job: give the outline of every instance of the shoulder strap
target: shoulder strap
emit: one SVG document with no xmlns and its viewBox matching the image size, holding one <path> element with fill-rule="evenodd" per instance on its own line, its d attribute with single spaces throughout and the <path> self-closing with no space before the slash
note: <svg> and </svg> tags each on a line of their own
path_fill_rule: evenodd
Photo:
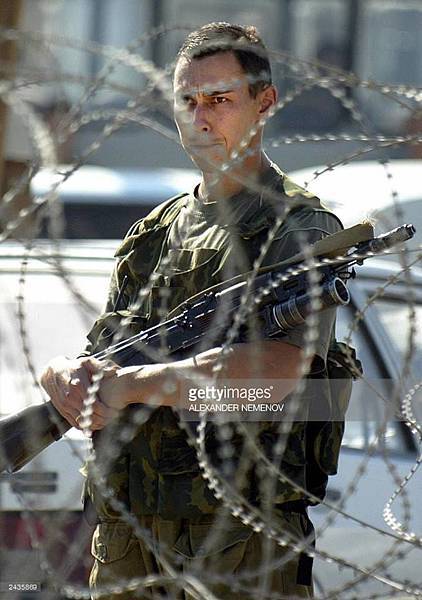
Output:
<svg viewBox="0 0 422 600">
<path fill-rule="evenodd" d="M 185 202 L 179 202 L 190 194 L 185 192 L 177 195 L 162 203 L 153 209 L 143 220 L 143 223 L 146 230 L 156 226 L 166 226 L 170 224 L 180 211 L 183 206 L 184 206 Z"/>
<path fill-rule="evenodd" d="M 116 257 L 122 256 L 132 249 L 138 242 L 141 235 L 156 229 L 168 226 L 172 223 L 185 203 L 184 198 L 189 194 L 185 193 L 181 193 L 160 204 L 156 207 L 145 217 L 135 222 L 130 228 L 127 234 L 117 249 L 114 255 Z"/>
</svg>

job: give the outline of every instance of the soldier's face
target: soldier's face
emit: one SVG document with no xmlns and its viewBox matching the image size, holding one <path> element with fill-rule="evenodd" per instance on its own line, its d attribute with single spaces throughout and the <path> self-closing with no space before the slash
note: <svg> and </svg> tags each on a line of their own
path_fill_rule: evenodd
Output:
<svg viewBox="0 0 422 600">
<path fill-rule="evenodd" d="M 209 172 L 232 158 L 232 152 L 256 147 L 260 142 L 260 133 L 250 136 L 252 128 L 256 127 L 262 114 L 262 95 L 260 91 L 254 99 L 250 94 L 248 78 L 232 52 L 222 52 L 211 56 L 192 60 L 180 59 L 176 67 L 174 81 L 174 110 L 175 120 L 183 147 L 191 158 L 203 172 Z"/>
</svg>

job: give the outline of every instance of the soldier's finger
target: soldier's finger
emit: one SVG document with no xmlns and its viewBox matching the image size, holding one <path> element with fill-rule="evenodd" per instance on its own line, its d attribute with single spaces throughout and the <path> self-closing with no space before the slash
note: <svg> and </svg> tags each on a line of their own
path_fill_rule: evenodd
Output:
<svg viewBox="0 0 422 600">
<path fill-rule="evenodd" d="M 76 386 L 69 384 L 65 384 L 60 379 L 57 383 L 57 387 L 60 393 L 61 403 L 64 409 L 76 414 L 78 414 L 81 412 L 83 404 L 83 399 L 81 395 Z"/>
<path fill-rule="evenodd" d="M 74 373 L 72 378 L 78 379 L 85 388 L 88 389 L 88 388 L 91 384 L 92 379 L 91 378 L 91 372 L 84 367 L 84 365 L 81 365 Z"/>
<path fill-rule="evenodd" d="M 84 398 L 88 396 L 88 391 L 89 383 L 87 386 L 77 377 L 73 377 L 69 383 L 69 391 L 72 397 L 83 401 Z"/>
<path fill-rule="evenodd" d="M 91 357 L 89 358 L 83 359 L 81 362 L 81 368 L 85 370 L 85 372 L 89 375 L 91 375 L 103 369 L 107 366 L 107 362 L 105 361 L 100 361 Z"/>
<path fill-rule="evenodd" d="M 56 400 L 55 404 L 59 411 L 68 421 L 73 427 L 79 428 L 76 418 L 80 415 L 83 405 L 82 399 L 74 392 L 71 386 L 64 384 L 60 379 L 57 383 L 58 399 L 56 395 Z"/>
<path fill-rule="evenodd" d="M 80 381 L 78 378 L 74 377 L 69 384 L 69 390 L 73 399 L 74 404 L 76 407 L 76 402 L 79 402 L 81 407 L 86 403 L 88 399 L 92 399 L 92 391 L 90 390 L 91 384 L 90 382 L 85 383 Z"/>
<path fill-rule="evenodd" d="M 84 414 L 83 418 L 81 414 L 81 419 L 85 419 L 85 422 L 91 427 L 93 423 L 97 421 L 97 420 L 104 421 L 106 417 L 102 414 L 95 411 L 93 411 L 88 414 Z M 78 419 L 78 423 L 80 424 L 82 420 Z"/>
<path fill-rule="evenodd" d="M 91 410 L 89 418 L 92 423 L 97 420 L 106 423 L 113 419 L 119 414 L 117 410 L 106 406 L 99 401 L 97 399 L 91 406 Z"/>
<path fill-rule="evenodd" d="M 108 421 L 105 419 L 98 417 L 92 414 L 91 417 L 92 418 L 84 420 L 84 418 L 78 419 L 78 423 L 81 429 L 85 431 L 95 431 L 103 429 L 107 425 Z"/>
<path fill-rule="evenodd" d="M 74 427 L 79 428 L 77 421 L 77 416 L 78 418 L 79 414 L 76 410 L 67 409 L 59 412 L 63 413 L 62 414 L 70 424 Z"/>
<path fill-rule="evenodd" d="M 83 408 L 87 406 L 88 397 L 89 398 L 89 402 L 91 414 L 102 419 L 109 419 L 113 418 L 118 413 L 114 408 L 108 407 L 97 398 L 94 399 L 88 395 L 87 390 L 83 393 L 83 388 L 77 386 L 71 390 L 74 390 L 74 394 L 78 395 L 78 402 L 73 401 L 72 407 L 76 409 L 78 412 L 82 412 Z"/>
<path fill-rule="evenodd" d="M 116 417 L 119 413 L 119 411 L 111 407 L 107 406 L 98 399 L 93 403 L 93 411 L 97 417 L 106 420 L 110 420 Z"/>
<path fill-rule="evenodd" d="M 100 419 L 96 418 L 91 427 L 92 431 L 97 431 L 102 429 L 107 425 L 107 421 L 103 419 Z"/>
<path fill-rule="evenodd" d="M 93 416 L 95 415 L 85 415 L 81 414 L 76 417 L 76 421 L 77 425 L 80 430 L 93 430 L 95 429 L 96 417 Z"/>
</svg>

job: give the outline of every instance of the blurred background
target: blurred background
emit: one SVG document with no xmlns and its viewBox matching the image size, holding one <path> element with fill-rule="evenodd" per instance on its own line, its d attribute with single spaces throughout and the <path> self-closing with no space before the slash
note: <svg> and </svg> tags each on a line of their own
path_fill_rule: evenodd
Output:
<svg viewBox="0 0 422 600">
<path fill-rule="evenodd" d="M 99 49 L 104 46 L 123 48 L 131 46 L 130 51 L 162 69 L 170 67 L 182 39 L 192 27 L 214 20 L 225 20 L 245 24 L 256 24 L 269 48 L 306 61 L 320 61 L 335 68 L 351 71 L 361 79 L 413 87 L 422 87 L 422 14 L 419 0 L 252 0 L 216 0 L 212 3 L 190 0 L 77 0 L 68 2 L 61 0 L 1 0 L 1 23 L 2 28 L 15 27 L 24 32 L 37 32 L 41 37 L 23 36 L 12 42 L 2 43 L 2 68 L 17 73 L 19 92 L 53 127 L 112 62 L 111 71 L 84 102 L 80 112 L 122 109 L 153 85 L 138 69 L 126 66 L 112 50 L 104 57 Z M 118 167 L 187 167 L 191 164 L 179 147 L 148 126 L 131 122 L 125 125 L 102 144 L 90 158 L 90 164 Z M 315 81 L 315 85 L 303 93 L 272 119 L 267 132 L 269 138 L 295 133 L 352 132 L 358 127 L 352 116 L 332 94 Z M 421 127 L 420 116 L 411 111 L 417 104 L 405 97 L 395 102 L 381 91 L 368 90 L 352 83 L 341 86 L 346 98 L 357 103 L 372 132 L 391 134 L 404 134 Z M 343 151 L 345 145 L 306 143 L 271 149 L 271 155 L 288 170 L 309 166 L 329 160 Z M 14 162 L 31 159 L 31 144 L 20 117 L 9 109 L 1 118 L 0 149 L 3 160 Z M 77 159 L 103 127 L 104 122 L 98 114 L 94 120 L 82 125 L 60 144 L 60 156 L 65 163 Z M 295 63 L 296 73 L 282 55 L 275 55 L 274 74 L 282 98 L 310 73 L 300 62 Z M 171 114 L 162 97 L 149 94 L 146 111 L 172 129 Z M 420 146 L 394 149 L 394 156 L 409 156 L 421 151 Z"/>
<path fill-rule="evenodd" d="M 15 208 L 29 203 L 24 194 L 46 193 L 48 181 L 33 180 L 31 191 L 23 181 L 30 167 L 34 176 L 43 165 L 43 135 L 36 134 L 26 111 L 30 110 L 43 121 L 58 163 L 98 166 L 113 170 L 114 186 L 97 172 L 89 173 L 83 182 L 73 178 L 73 203 L 77 192 L 104 197 L 115 187 L 120 198 L 134 196 L 150 206 L 172 194 L 173 185 L 152 197 L 151 185 L 121 177 L 121 171 L 193 167 L 180 146 L 172 118 L 171 78 L 174 58 L 184 36 L 194 27 L 216 19 L 256 25 L 271 51 L 275 81 L 279 88 L 281 105 L 266 127 L 266 147 L 270 156 L 286 171 L 324 164 L 349 157 L 374 159 L 421 158 L 422 144 L 400 142 L 400 136 L 422 136 L 421 96 L 422 76 L 422 13 L 420 0 L 271 0 L 216 0 L 212 3 L 194 0 L 75 0 L 4 0 L 0 1 L 1 57 L 0 69 L 9 86 L 9 104 L 0 104 L 0 188 L 3 193 L 20 184 L 14 203 Z M 13 202 L 1 210 L 3 222 L 11 218 Z M 111 235 L 103 222 L 104 237 L 121 237 L 124 226 Z M 358 136 L 374 140 L 369 153 L 360 154 L 369 144 Z M 91 235 L 86 229 L 76 234 L 64 232 L 67 237 Z M 66 201 L 67 185 L 59 187 L 60 197 Z M 95 190 L 87 190 L 86 181 L 96 182 Z M 389 143 L 380 142 L 386 135 Z"/>
</svg>

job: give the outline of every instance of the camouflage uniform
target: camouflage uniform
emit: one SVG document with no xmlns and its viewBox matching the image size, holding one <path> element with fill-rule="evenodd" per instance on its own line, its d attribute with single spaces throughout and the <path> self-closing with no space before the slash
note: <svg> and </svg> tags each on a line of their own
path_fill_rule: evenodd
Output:
<svg viewBox="0 0 422 600">
<path fill-rule="evenodd" d="M 261 182 L 269 193 L 260 195 L 244 192 L 231 199 L 231 214 L 220 216 L 209 241 L 206 230 L 200 246 L 194 243 L 198 236 L 193 235 L 190 248 L 177 249 L 177 233 L 174 224 L 195 199 L 192 194 L 184 194 L 163 203 L 142 220 L 134 224 L 116 254 L 117 258 L 106 309 L 89 333 L 88 355 L 109 345 L 123 318 L 128 321 L 127 333 L 135 333 L 155 324 L 162 318 L 163 298 L 168 312 L 185 300 L 202 290 L 250 268 L 276 216 L 289 209 L 289 214 L 281 224 L 263 262 L 267 265 L 288 258 L 300 250 L 304 240 L 311 243 L 342 228 L 338 219 L 321 206 L 319 200 L 294 184 L 273 165 Z M 258 566 L 265 538 L 232 517 L 215 545 L 206 556 L 201 556 L 201 546 L 212 523 L 217 523 L 222 507 L 202 477 L 194 448 L 187 444 L 185 432 L 179 427 L 177 412 L 162 405 L 153 411 L 147 422 L 140 426 L 135 437 L 125 446 L 108 471 L 107 480 L 115 495 L 154 535 L 155 540 L 161 540 L 186 559 L 189 569 L 195 569 L 198 563 L 213 564 L 217 573 L 249 571 L 254 560 Z M 93 553 L 96 559 L 91 576 L 92 587 L 161 570 L 149 549 L 133 535 L 129 526 L 119 520 L 119 515 L 88 477 L 86 490 L 100 521 L 93 539 Z M 298 484 L 323 497 L 329 473 L 335 474 L 343 424 L 330 423 L 311 429 L 304 420 L 293 424 L 280 466 L 281 471 Z M 300 540 L 312 533 L 301 493 L 285 482 L 278 480 L 274 501 L 278 520 Z M 268 585 L 275 593 L 311 597 L 309 556 L 293 554 L 293 558 L 271 574 Z M 326 377 L 325 363 L 333 333 L 335 311 L 329 310 L 320 315 L 315 364 L 318 377 Z M 257 424 L 257 442 L 270 459 L 279 426 L 269 421 Z M 214 466 L 221 466 L 213 424 L 207 424 L 205 440 L 207 451 Z M 259 506 L 261 499 L 253 467 L 249 474 L 248 485 L 240 490 L 252 503 Z M 231 592 L 225 585 L 213 583 L 210 587 L 219 598 L 247 598 L 247 591 Z M 281 340 L 304 348 L 304 327 L 298 327 Z M 153 272 L 155 278 L 150 293 L 145 294 L 135 315 L 132 308 Z M 101 456 L 101 442 L 108 433 L 107 428 L 95 436 L 97 456 Z M 323 396 L 317 401 L 329 405 L 331 400 L 327 382 Z M 270 556 L 282 558 L 286 550 L 277 546 L 270 551 Z M 234 436 L 232 442 L 240 454 L 242 440 Z M 119 598 L 133 598 L 135 593 L 129 592 Z M 130 419 L 132 407 L 121 417 Z M 233 249 L 242 249 L 240 261 Z M 170 258 L 170 265 L 165 266 L 164 257 Z"/>
</svg>

